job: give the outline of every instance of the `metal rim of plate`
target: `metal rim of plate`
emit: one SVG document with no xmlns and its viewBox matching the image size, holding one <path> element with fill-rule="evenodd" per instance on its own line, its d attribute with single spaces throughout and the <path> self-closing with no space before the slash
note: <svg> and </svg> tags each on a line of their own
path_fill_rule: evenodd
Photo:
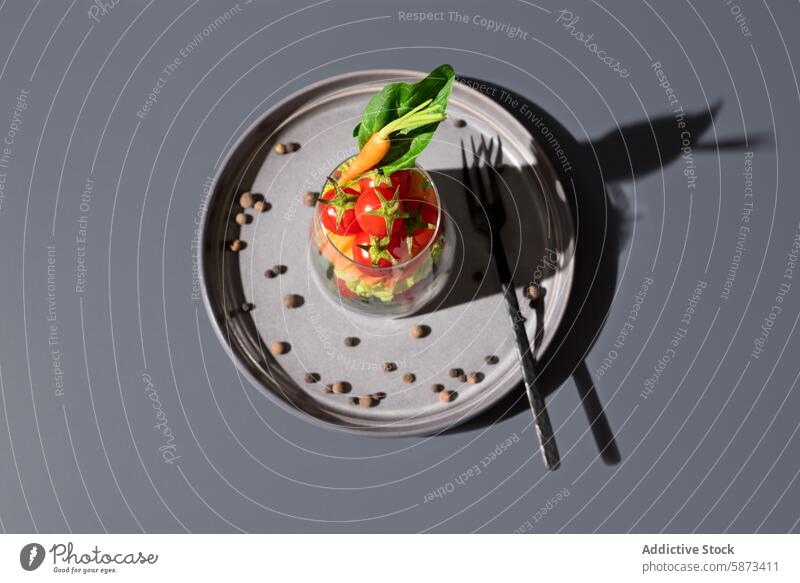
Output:
<svg viewBox="0 0 800 583">
<path fill-rule="evenodd" d="M 279 130 L 302 108 L 331 99 L 349 89 L 378 91 L 383 84 L 392 80 L 423 78 L 425 73 L 410 70 L 381 69 L 361 71 L 334 76 L 314 83 L 290 95 L 268 110 L 244 132 L 230 148 L 215 177 L 207 201 L 201 229 L 199 273 L 204 304 L 219 340 L 245 377 L 285 410 L 315 425 L 361 435 L 392 437 L 434 434 L 454 427 L 486 410 L 519 385 L 521 374 L 519 367 L 504 376 L 502 386 L 491 389 L 492 394 L 466 409 L 448 409 L 427 419 L 412 418 L 407 425 L 370 424 L 322 409 L 314 399 L 302 390 L 288 391 L 285 387 L 298 384 L 282 368 L 260 338 L 254 320 L 246 317 L 232 317 L 231 311 L 240 305 L 243 297 L 243 285 L 239 271 L 226 268 L 227 245 L 235 197 L 247 189 L 260 169 L 257 159 L 269 151 Z M 508 112 L 486 96 L 460 83 L 455 83 L 450 101 L 475 111 L 490 112 L 496 130 L 521 143 L 530 144 L 530 159 L 526 161 L 532 168 L 544 196 L 559 252 L 565 259 L 556 274 L 558 295 L 550 298 L 551 332 L 544 337 L 537 352 L 544 353 L 563 317 L 572 285 L 574 266 L 574 227 L 565 192 L 549 159 L 539 142 Z"/>
</svg>

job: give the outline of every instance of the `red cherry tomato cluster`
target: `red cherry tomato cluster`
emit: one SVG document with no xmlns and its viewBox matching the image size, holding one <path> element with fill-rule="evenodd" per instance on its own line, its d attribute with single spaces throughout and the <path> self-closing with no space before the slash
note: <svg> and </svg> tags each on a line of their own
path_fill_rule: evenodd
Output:
<svg viewBox="0 0 800 583">
<path fill-rule="evenodd" d="M 352 236 L 352 258 L 360 266 L 369 269 L 390 267 L 414 257 L 425 248 L 434 236 L 438 219 L 438 207 L 412 188 L 412 170 L 398 170 L 388 177 L 376 172 L 367 172 L 358 181 L 358 189 L 342 187 L 331 179 L 333 187 L 325 191 L 319 201 L 321 219 L 325 229 L 338 236 Z"/>
</svg>

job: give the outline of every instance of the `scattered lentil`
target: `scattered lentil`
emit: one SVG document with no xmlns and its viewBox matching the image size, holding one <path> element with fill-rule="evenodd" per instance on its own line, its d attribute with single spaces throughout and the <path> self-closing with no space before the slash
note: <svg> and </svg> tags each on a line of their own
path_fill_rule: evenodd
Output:
<svg viewBox="0 0 800 583">
<path fill-rule="evenodd" d="M 244 212 L 240 212 L 235 215 L 235 222 L 240 225 L 244 225 L 248 223 L 249 221 L 249 217 Z"/>
<path fill-rule="evenodd" d="M 386 372 L 392 372 L 396 370 L 398 368 L 396 363 L 392 362 L 384 362 L 382 366 L 383 371 Z"/>
<path fill-rule="evenodd" d="M 429 335 L 431 330 L 429 326 L 423 325 L 416 325 L 411 327 L 410 332 L 411 337 L 416 338 L 423 338 Z"/>
<path fill-rule="evenodd" d="M 338 381 L 331 386 L 333 393 L 338 394 L 342 394 L 349 393 L 352 387 L 349 382 L 343 381 Z"/>
<path fill-rule="evenodd" d="M 321 376 L 317 373 L 313 372 L 309 372 L 305 373 L 304 378 L 305 382 L 311 384 L 319 382 L 321 380 Z"/>
<path fill-rule="evenodd" d="M 416 380 L 416 376 L 412 373 L 405 373 L 403 377 L 403 381 L 406 383 L 410 384 L 415 382 Z"/>
<path fill-rule="evenodd" d="M 452 378 L 456 378 L 460 377 L 464 373 L 463 369 L 459 368 L 451 368 L 449 371 L 449 376 Z"/>
<path fill-rule="evenodd" d="M 484 376 L 483 373 L 479 372 L 471 372 L 467 377 L 467 382 L 470 384 L 475 384 L 479 383 L 483 380 Z"/>
<path fill-rule="evenodd" d="M 448 402 L 453 401 L 457 397 L 457 393 L 453 391 L 443 391 L 439 393 L 439 400 L 442 402 Z"/>
<path fill-rule="evenodd" d="M 280 341 L 274 341 L 271 346 L 271 352 L 276 355 L 280 355 L 285 354 L 289 352 L 291 348 L 290 344 L 288 342 Z"/>
<path fill-rule="evenodd" d="M 318 197 L 318 193 L 308 191 L 303 194 L 303 203 L 305 206 L 312 207 L 316 205 Z"/>
<path fill-rule="evenodd" d="M 239 201 L 241 206 L 244 208 L 251 208 L 254 203 L 254 198 L 250 192 L 244 192 L 240 197 Z"/>
<path fill-rule="evenodd" d="M 266 212 L 270 210 L 272 206 L 269 202 L 263 200 L 259 200 L 254 203 L 253 207 L 256 212 L 261 213 Z"/>
<path fill-rule="evenodd" d="M 344 339 L 344 344 L 348 347 L 354 347 L 360 344 L 360 339 L 356 337 L 349 336 Z"/>
<path fill-rule="evenodd" d="M 462 383 L 467 382 L 468 378 L 467 375 L 462 373 L 462 374 L 459 375 L 458 380 Z"/>
<path fill-rule="evenodd" d="M 277 274 L 281 275 L 285 274 L 288 270 L 288 267 L 284 265 L 278 264 L 273 267 L 273 269 Z"/>
<path fill-rule="evenodd" d="M 358 404 L 362 407 L 368 408 L 377 405 L 378 401 L 372 397 L 368 395 L 364 396 L 358 397 Z"/>
<path fill-rule="evenodd" d="M 279 155 L 284 155 L 287 151 L 287 145 L 282 143 L 279 143 L 274 146 L 274 152 Z"/>
<path fill-rule="evenodd" d="M 238 239 L 235 239 L 229 243 L 229 249 L 234 252 L 237 252 L 244 248 L 244 245 L 242 241 Z"/>
<path fill-rule="evenodd" d="M 265 277 L 266 277 L 271 279 L 276 277 L 277 275 L 277 273 L 272 269 L 267 269 L 264 273 Z"/>
<path fill-rule="evenodd" d="M 495 355 L 488 355 L 484 357 L 485 364 L 492 365 L 499 363 L 499 358 Z"/>
<path fill-rule="evenodd" d="M 454 119 L 453 122 L 454 126 L 458 128 L 462 128 L 466 126 L 467 124 L 466 120 L 460 119 Z"/>
<path fill-rule="evenodd" d="M 304 304 L 304 300 L 303 296 L 296 294 L 286 294 L 283 299 L 283 306 L 288 309 L 292 309 L 300 307 Z"/>
<path fill-rule="evenodd" d="M 525 292 L 526 297 L 531 300 L 537 300 L 541 295 L 541 291 L 538 285 L 534 284 L 531 284 L 526 287 Z"/>
<path fill-rule="evenodd" d="M 245 302 L 241 304 L 241 310 L 244 312 L 248 312 L 254 309 L 255 307 L 254 303 Z"/>
<path fill-rule="evenodd" d="M 431 388 L 432 392 L 437 393 L 441 393 L 444 389 L 444 385 L 436 383 L 438 384 L 435 384 L 431 385 Z"/>
</svg>

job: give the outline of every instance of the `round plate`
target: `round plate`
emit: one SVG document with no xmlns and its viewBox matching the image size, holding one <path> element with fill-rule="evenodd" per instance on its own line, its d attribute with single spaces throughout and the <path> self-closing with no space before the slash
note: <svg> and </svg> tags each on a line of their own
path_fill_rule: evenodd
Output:
<svg viewBox="0 0 800 583">
<path fill-rule="evenodd" d="M 455 265 L 447 290 L 419 313 L 404 319 L 363 316 L 344 309 L 318 286 L 310 264 L 309 229 L 314 209 L 303 205 L 303 192 L 318 191 L 331 168 L 357 150 L 352 131 L 370 97 L 390 81 L 416 82 L 424 73 L 400 70 L 373 70 L 333 77 L 305 88 L 268 111 L 240 137 L 217 174 L 204 220 L 201 267 L 206 306 L 222 340 L 242 371 L 276 401 L 308 419 L 332 427 L 378 435 L 396 436 L 439 432 L 460 423 L 492 405 L 517 386 L 521 378 L 512 329 L 490 257 L 488 242 L 472 229 L 462 177 L 462 142 L 471 154 L 470 140 L 491 139 L 502 145 L 503 167 L 500 175 L 507 219 L 502 235 L 529 335 L 538 355 L 546 349 L 563 317 L 573 276 L 574 232 L 569 206 L 557 176 L 536 140 L 508 113 L 485 96 L 461 84 L 455 84 L 448 106 L 449 119 L 441 123 L 430 145 L 417 160 L 435 179 L 445 208 L 457 226 L 446 243 L 455 246 Z M 262 193 L 271 208 L 265 213 L 248 212 L 252 221 L 240 227 L 234 220 L 241 192 Z M 539 282 L 544 291 L 543 301 L 529 306 L 521 291 L 531 281 Z M 380 392 L 386 395 L 375 407 L 351 405 L 351 398 Z M 452 367 L 478 373 L 481 381 L 470 385 L 448 375 Z M 286 294 L 300 294 L 305 302 L 296 309 L 285 309 L 281 300 Z M 436 383 L 455 393 L 452 401 L 443 403 L 430 387 Z M 324 387 L 343 380 L 351 386 L 349 394 L 330 394 Z M 430 327 L 430 335 L 420 339 L 411 338 L 409 328 L 417 323 Z M 273 151 L 277 143 L 299 143 L 299 150 L 280 156 Z M 269 350 L 274 341 L 288 342 L 292 350 L 274 357 Z M 264 270 L 284 264 L 286 272 L 268 279 Z M 246 244 L 238 253 L 230 251 L 228 244 L 238 238 Z M 321 382 L 308 383 L 303 379 L 308 371 L 320 374 Z M 361 339 L 357 347 L 344 346 L 348 335 Z M 397 371 L 383 372 L 383 362 L 397 362 Z M 484 360 L 489 354 L 498 357 L 493 365 Z M 407 372 L 415 376 L 413 383 L 403 379 Z"/>
</svg>

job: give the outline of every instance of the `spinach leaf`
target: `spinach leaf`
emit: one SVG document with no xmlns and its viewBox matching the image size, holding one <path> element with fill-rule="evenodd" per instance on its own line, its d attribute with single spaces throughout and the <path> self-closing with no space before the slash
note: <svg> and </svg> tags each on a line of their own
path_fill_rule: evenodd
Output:
<svg viewBox="0 0 800 583">
<path fill-rule="evenodd" d="M 353 130 L 353 135 L 358 137 L 358 144 L 361 149 L 373 134 L 428 100 L 432 100 L 431 105 L 439 105 L 445 111 L 456 73 L 450 65 L 444 64 L 436 68 L 425 78 L 415 84 L 398 82 L 388 84 L 368 102 L 360 122 Z M 391 136 L 391 147 L 380 163 L 383 173 L 388 175 L 397 170 L 414 167 L 416 158 L 430 142 L 439 122 L 435 122 L 408 130 L 400 130 Z"/>
</svg>

